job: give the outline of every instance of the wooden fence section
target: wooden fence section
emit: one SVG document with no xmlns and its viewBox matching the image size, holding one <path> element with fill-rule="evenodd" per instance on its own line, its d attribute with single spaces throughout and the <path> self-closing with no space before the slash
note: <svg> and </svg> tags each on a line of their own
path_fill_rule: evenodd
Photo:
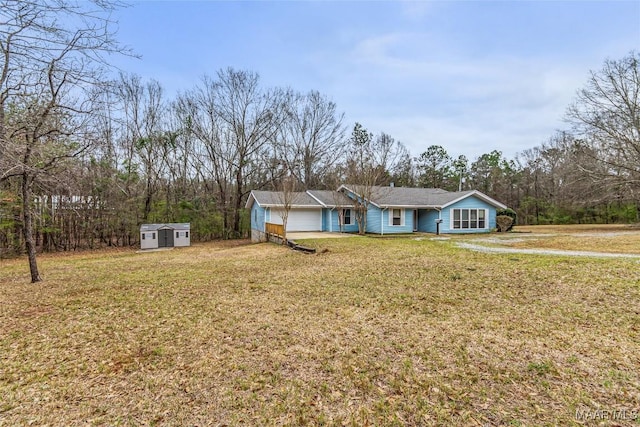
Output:
<svg viewBox="0 0 640 427">
<path fill-rule="evenodd" d="M 284 229 L 283 225 L 266 222 L 265 232 L 268 234 L 276 235 L 277 236 L 284 237 Z"/>
</svg>

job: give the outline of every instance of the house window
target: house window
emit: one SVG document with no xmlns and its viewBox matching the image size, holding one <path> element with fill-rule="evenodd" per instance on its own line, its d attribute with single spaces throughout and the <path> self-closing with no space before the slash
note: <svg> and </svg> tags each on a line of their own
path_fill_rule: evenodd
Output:
<svg viewBox="0 0 640 427">
<path fill-rule="evenodd" d="M 452 220 L 453 229 L 482 229 L 486 228 L 486 209 L 453 209 L 453 222 Z"/>
<path fill-rule="evenodd" d="M 395 226 L 402 226 L 404 222 L 403 213 L 403 209 L 399 209 L 393 208 L 395 209 L 391 209 L 391 212 L 390 225 Z"/>
<path fill-rule="evenodd" d="M 352 225 L 352 220 L 351 209 L 343 209 L 342 212 L 342 217 L 343 225 Z"/>
</svg>

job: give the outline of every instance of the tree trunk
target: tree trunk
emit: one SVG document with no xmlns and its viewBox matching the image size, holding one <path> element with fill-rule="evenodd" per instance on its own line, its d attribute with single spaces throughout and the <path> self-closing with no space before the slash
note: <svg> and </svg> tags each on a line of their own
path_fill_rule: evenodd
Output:
<svg viewBox="0 0 640 427">
<path fill-rule="evenodd" d="M 242 207 L 243 185 L 243 172 L 240 167 L 236 175 L 236 195 L 235 199 L 233 217 L 233 230 L 236 238 L 241 236 L 240 221 L 240 211 Z"/>
<path fill-rule="evenodd" d="M 39 274 L 37 265 L 36 252 L 33 236 L 33 221 L 30 203 L 31 195 L 31 188 L 28 175 L 26 172 L 22 177 L 21 189 L 22 191 L 22 203 L 23 231 L 28 258 L 31 277 L 31 283 L 35 283 L 42 280 Z"/>
<path fill-rule="evenodd" d="M 145 203 L 143 221 L 147 222 L 151 211 L 153 194 L 151 179 L 149 178 L 148 177 L 146 186 Z"/>
</svg>

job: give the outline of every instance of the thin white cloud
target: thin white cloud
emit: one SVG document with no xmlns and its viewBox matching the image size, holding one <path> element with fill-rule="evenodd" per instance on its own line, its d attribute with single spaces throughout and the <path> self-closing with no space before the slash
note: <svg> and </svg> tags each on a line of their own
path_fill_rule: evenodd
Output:
<svg viewBox="0 0 640 427">
<path fill-rule="evenodd" d="M 421 21 L 433 13 L 434 10 L 436 9 L 437 3 L 433 1 L 419 0 L 399 0 L 402 16 L 406 19 L 410 21 Z"/>
<path fill-rule="evenodd" d="M 452 155 L 463 154 L 472 157 L 497 149 L 509 156 L 539 144 L 549 138 L 556 129 L 563 127 L 562 116 L 578 89 L 584 85 L 589 70 L 597 69 L 605 58 L 620 58 L 637 45 L 640 35 L 637 19 L 639 9 L 636 2 L 589 3 L 569 2 L 436 2 L 399 0 L 391 2 L 240 3 L 224 2 L 207 4 L 210 10 L 220 14 L 220 25 L 200 25 L 198 32 L 180 32 L 185 38 L 167 38 L 168 46 L 151 43 L 161 30 L 181 16 L 185 25 L 193 26 L 194 16 L 204 18 L 202 3 L 190 3 L 178 9 L 161 4 L 136 9 L 141 14 L 128 20 L 129 32 L 139 36 L 145 59 L 136 71 L 158 79 L 165 85 L 189 89 L 195 78 L 228 66 L 259 72 L 267 85 L 292 87 L 299 91 L 318 90 L 334 100 L 345 114 L 348 128 L 357 120 L 373 132 L 385 131 L 404 142 L 415 156 L 431 144 L 444 145 Z M 164 17 L 165 21 L 140 29 L 151 9 Z"/>
<path fill-rule="evenodd" d="M 547 58 L 498 55 L 470 58 L 452 55 L 441 45 L 427 56 L 415 52 L 429 43 L 430 34 L 396 32 L 367 38 L 356 43 L 350 53 L 335 63 L 348 64 L 337 67 L 341 83 L 336 92 L 343 94 L 348 115 L 374 132 L 385 131 L 405 143 L 415 156 L 432 144 L 444 145 L 453 154 L 464 154 L 471 158 L 495 149 L 499 150 L 509 157 L 543 142 L 556 130 L 563 126 L 562 118 L 577 89 L 584 83 L 585 64 L 574 63 L 569 66 L 557 63 Z"/>
</svg>

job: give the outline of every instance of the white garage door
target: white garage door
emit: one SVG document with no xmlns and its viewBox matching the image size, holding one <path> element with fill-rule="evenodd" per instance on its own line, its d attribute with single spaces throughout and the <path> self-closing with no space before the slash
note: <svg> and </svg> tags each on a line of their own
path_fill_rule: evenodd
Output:
<svg viewBox="0 0 640 427">
<path fill-rule="evenodd" d="M 287 232 L 306 231 L 321 231 L 322 225 L 322 216 L 321 209 L 291 209 L 289 212 L 287 222 Z M 282 224 L 282 210 L 276 209 L 271 209 L 271 218 L 269 222 L 280 224 Z"/>
</svg>

